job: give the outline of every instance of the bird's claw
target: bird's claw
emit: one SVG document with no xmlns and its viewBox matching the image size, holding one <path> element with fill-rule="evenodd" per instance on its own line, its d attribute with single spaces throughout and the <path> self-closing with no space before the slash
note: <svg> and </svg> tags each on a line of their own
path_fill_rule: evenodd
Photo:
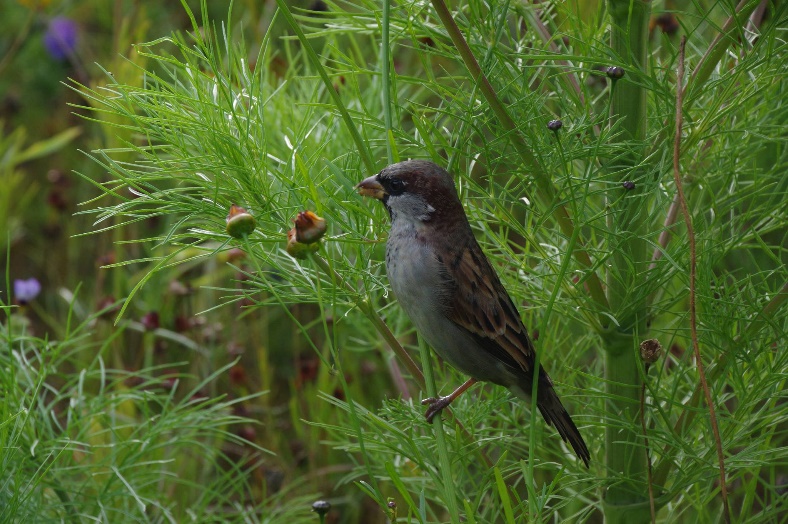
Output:
<svg viewBox="0 0 788 524">
<path fill-rule="evenodd" d="M 450 404 L 453 399 L 449 395 L 444 397 L 434 397 L 426 398 L 421 401 L 421 405 L 429 405 L 429 407 L 425 413 L 425 417 L 428 422 L 432 422 L 433 418 L 441 411 Z"/>
</svg>

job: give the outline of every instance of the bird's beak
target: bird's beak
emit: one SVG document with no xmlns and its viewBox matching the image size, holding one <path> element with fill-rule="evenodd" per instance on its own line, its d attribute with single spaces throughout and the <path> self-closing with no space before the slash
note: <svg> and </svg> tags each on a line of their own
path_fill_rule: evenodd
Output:
<svg viewBox="0 0 788 524">
<path fill-rule="evenodd" d="M 360 195 L 373 198 L 380 200 L 386 195 L 385 191 L 382 185 L 377 180 L 377 174 L 367 178 L 355 186 L 355 188 Z"/>
</svg>

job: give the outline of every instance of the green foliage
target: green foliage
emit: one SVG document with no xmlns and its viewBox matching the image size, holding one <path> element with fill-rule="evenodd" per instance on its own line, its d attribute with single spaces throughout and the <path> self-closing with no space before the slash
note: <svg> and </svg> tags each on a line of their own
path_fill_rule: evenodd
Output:
<svg viewBox="0 0 788 524">
<path fill-rule="evenodd" d="M 678 35 L 659 31 L 636 35 L 645 45 L 646 62 L 610 34 L 629 30 L 629 2 L 543 2 L 537 5 L 474 0 L 454 6 L 455 32 L 427 2 L 383 7 L 375 2 L 327 2 L 327 13 L 286 7 L 245 20 L 267 32 L 243 31 L 236 14 L 191 13 L 189 30 L 136 46 L 126 62 L 115 61 L 98 82 L 78 80 L 73 88 L 84 100 L 75 108 L 94 122 L 104 138 L 85 153 L 95 162 L 76 169 L 93 190 L 82 213 L 95 215 L 97 235 L 115 242 L 113 296 L 126 297 L 109 336 L 132 342 L 105 348 L 81 328 L 55 344 L 17 334 L 7 335 L 6 364 L 15 369 L 1 423 L 11 482 L 35 488 L 1 491 L 20 517 L 45 508 L 53 518 L 98 514 L 82 493 L 105 493 L 107 506 L 129 518 L 164 518 L 191 500 L 202 518 L 220 520 L 219 508 L 266 523 L 303 514 L 310 492 L 327 491 L 342 522 L 384 522 L 390 497 L 402 522 L 495 522 L 548 521 L 647 520 L 650 482 L 659 522 L 711 522 L 721 519 L 719 475 L 714 440 L 692 355 L 688 313 L 688 248 L 684 222 L 668 219 L 676 190 L 672 175 Z M 655 2 L 652 15 L 671 15 L 688 41 L 689 77 L 679 164 L 698 242 L 698 302 L 700 347 L 718 417 L 734 522 L 769 522 L 778 519 L 788 460 L 785 397 L 786 197 L 784 5 L 769 5 L 769 16 L 746 31 L 747 15 L 732 23 L 734 38 L 716 40 L 733 8 L 697 4 L 671 12 Z M 418 354 L 416 337 L 388 291 L 382 263 L 386 213 L 356 196 L 353 185 L 390 160 L 425 157 L 451 169 L 477 237 L 537 338 L 541 360 L 593 452 L 591 469 L 583 468 L 550 427 L 502 388 L 479 386 L 453 404 L 455 416 L 430 426 L 422 418 L 420 379 L 392 358 L 388 328 L 413 356 Z M 124 385 L 124 371 L 107 372 L 90 349 L 152 386 L 165 379 L 173 361 L 190 360 L 190 375 L 216 377 L 228 360 L 221 350 L 234 344 L 244 346 L 242 386 L 211 383 L 210 391 L 272 391 L 242 403 L 264 423 L 258 440 L 278 456 L 256 456 L 267 476 L 246 465 L 228 466 L 234 401 L 190 402 L 188 394 L 151 393 L 147 387 Z M 38 428 L 52 428 L 34 456 L 51 457 L 28 465 L 18 451 L 33 448 L 22 405 L 56 406 L 82 383 L 93 386 L 72 408 L 74 426 L 40 411 Z M 306 208 L 327 219 L 328 231 L 317 256 L 297 261 L 284 251 L 291 220 Z M 170 329 L 183 304 L 231 327 L 229 341 Z M 250 210 L 258 227 L 246 238 L 234 239 L 225 232 L 225 218 L 232 203 Z M 196 479 L 172 443 L 195 444 L 209 488 L 203 499 L 195 499 Z M 651 482 L 643 470 L 610 469 L 622 448 L 654 463 Z M 638 343 L 656 337 L 666 349 L 664 359 L 647 369 L 639 359 Z M 162 327 L 133 338 L 136 312 L 162 310 Z M 444 392 L 464 379 L 431 359 L 422 359 Z M 181 279 L 201 288 L 192 299 L 178 299 L 160 292 Z M 490 84 L 487 90 L 457 44 L 462 36 Z M 644 390 L 649 450 L 641 438 L 640 392 Z M 601 69 L 614 64 L 626 70 L 623 78 L 611 83 Z M 16 384 L 31 360 L 40 379 Z M 82 362 L 83 375 L 42 371 L 61 368 Z M 608 497 L 611 489 L 635 501 L 630 508 Z M 178 501 L 171 505 L 160 497 L 165 480 Z M 255 502 L 248 511 L 235 503 L 248 495 Z M 557 133 L 545 128 L 556 117 L 564 123 Z M 161 416 L 141 424 L 149 408 Z M 132 410 L 129 421 L 108 414 Z M 187 379 L 191 390 L 208 379 Z M 635 126 L 626 115 L 646 115 Z M 169 341 L 166 355 L 155 348 Z"/>
<path fill-rule="evenodd" d="M 202 391 L 227 369 L 220 369 L 193 388 L 185 389 L 182 374 L 172 373 L 161 375 L 156 368 L 131 372 L 107 367 L 104 358 L 112 341 L 101 344 L 92 340 L 90 329 L 93 318 L 69 328 L 65 338 L 55 342 L 29 335 L 25 318 L 8 305 L 0 304 L 5 319 L 0 326 L 0 366 L 5 370 L 2 376 L 2 424 L 0 428 L 0 460 L 4 473 L 0 491 L 3 522 L 81 522 L 88 518 L 127 522 L 158 522 L 190 520 L 204 522 L 244 520 L 257 512 L 246 507 L 244 498 L 252 495 L 247 476 L 256 463 L 237 462 L 221 450 L 229 445 L 250 445 L 233 432 L 233 427 L 253 422 L 234 414 L 236 406 L 251 399 L 208 399 Z M 78 372 L 68 371 L 76 353 L 90 352 L 89 363 Z"/>
<path fill-rule="evenodd" d="M 299 45 L 265 40 L 251 54 L 229 27 L 195 23 L 192 34 L 143 44 L 139 53 L 149 62 L 141 87 L 110 82 L 102 89 L 79 88 L 95 109 L 120 117 L 118 126 L 135 139 L 114 150 L 97 150 L 90 155 L 112 175 L 101 188 L 118 199 L 96 209 L 102 219 L 173 214 L 179 218 L 158 242 L 211 255 L 237 245 L 254 261 L 241 295 L 256 307 L 316 303 L 321 314 L 312 323 L 293 317 L 304 332 L 322 324 L 309 343 L 340 372 L 356 356 L 350 349 L 380 345 L 369 303 L 407 343 L 407 325 L 387 295 L 380 265 L 383 212 L 359 201 L 352 187 L 362 176 L 359 160 L 418 156 L 449 165 L 457 176 L 472 223 L 514 297 L 529 304 L 525 323 L 540 327 L 542 361 L 560 381 L 560 390 L 574 410 L 592 449 L 600 450 L 600 428 L 642 434 L 638 419 L 616 418 L 616 389 L 605 392 L 595 348 L 599 341 L 633 356 L 636 384 L 646 375 L 635 359 L 638 342 L 651 334 L 672 352 L 646 382 L 650 450 L 657 472 L 674 471 L 655 486 L 660 518 L 672 521 L 706 510 L 717 493 L 714 447 L 690 442 L 712 443 L 701 403 L 685 406 L 699 379 L 689 357 L 686 281 L 687 254 L 683 229 L 663 222 L 672 199 L 672 140 L 674 40 L 664 37 L 651 56 L 651 67 L 637 71 L 628 58 L 603 45 L 606 27 L 590 25 L 556 3 L 540 14 L 526 7 L 472 2 L 453 13 L 503 108 L 466 73 L 447 34 L 424 3 L 392 7 L 387 21 L 395 66 L 390 91 L 381 95 L 380 63 L 380 12 L 377 5 L 336 6 L 327 14 L 284 12 L 285 20 L 301 32 Z M 785 314 L 752 328 L 758 314 L 780 291 L 786 276 L 781 238 L 785 224 L 785 145 L 776 131 L 785 109 L 769 107 L 781 94 L 779 62 L 785 50 L 772 20 L 734 66 L 692 86 L 681 159 L 700 247 L 701 347 L 710 367 L 730 482 L 749 486 L 732 494 L 736 506 L 750 508 L 746 519 L 768 520 L 776 509 L 775 468 L 785 464 L 784 403 L 779 401 L 786 357 L 769 349 L 784 340 Z M 624 480 L 645 496 L 647 479 L 603 470 L 600 452 L 588 473 L 566 455 L 550 431 L 535 430 L 536 449 L 527 449 L 521 422 L 527 411 L 494 388 L 481 391 L 482 402 L 458 401 L 457 424 L 432 429 L 420 420 L 417 409 L 389 402 L 378 415 L 346 388 L 347 402 L 323 397 L 345 413 L 339 422 L 313 421 L 359 464 L 347 478 L 362 482 L 361 488 L 382 506 L 393 491 L 401 498 L 399 516 L 437 522 L 459 506 L 483 523 L 557 514 L 574 522 L 592 518 L 602 489 Z M 606 87 L 594 81 L 611 56 L 628 72 L 624 84 L 645 89 L 649 117 L 641 134 L 607 123 Z M 290 220 L 300 209 L 312 209 L 329 220 L 329 234 L 320 255 L 328 265 L 295 261 L 282 250 Z M 597 270 L 565 259 L 579 244 L 590 250 L 597 267 L 622 268 L 610 273 L 621 295 L 606 312 L 582 291 Z M 232 202 L 251 209 L 260 227 L 245 242 L 231 241 L 223 231 L 223 217 Z M 556 232 L 551 217 L 559 206 L 567 206 L 576 232 L 569 238 Z M 531 156 L 556 190 L 551 201 L 528 174 Z M 509 114 L 530 151 L 525 157 L 515 135 L 500 132 L 501 111 Z M 701 410 L 689 426 L 676 426 L 684 409 Z M 555 135 L 543 126 L 558 115 L 565 127 Z M 743 364 L 758 382 L 730 377 Z M 669 228 L 675 239 L 657 248 L 658 233 Z M 711 42 L 700 32 L 690 42 L 699 51 Z M 627 249 L 639 234 L 644 261 Z M 157 269 L 169 266 L 175 253 L 158 259 Z M 703 26 L 724 14 L 713 12 L 700 18 Z M 620 181 L 630 179 L 638 190 L 627 193 Z M 773 154 L 770 165 L 758 160 L 762 150 Z M 132 154 L 130 162 L 115 162 L 118 153 Z M 441 384 L 460 380 L 447 370 Z M 393 112 L 392 129 L 386 127 L 388 109 Z"/>
</svg>

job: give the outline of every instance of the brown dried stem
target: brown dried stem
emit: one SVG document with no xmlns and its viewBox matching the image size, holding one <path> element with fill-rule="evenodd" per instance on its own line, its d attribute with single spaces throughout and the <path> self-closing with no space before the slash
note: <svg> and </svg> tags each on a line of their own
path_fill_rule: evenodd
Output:
<svg viewBox="0 0 788 524">
<path fill-rule="evenodd" d="M 682 107 L 684 91 L 682 84 L 684 73 L 684 66 L 686 37 L 683 37 L 680 44 L 677 80 L 676 115 L 673 162 L 673 174 L 680 206 L 687 229 L 690 253 L 690 329 L 692 342 L 701 385 L 704 393 L 709 412 L 712 429 L 714 436 L 720 472 L 720 486 L 724 509 L 724 517 L 726 522 L 730 522 L 730 516 L 725 473 L 724 456 L 722 444 L 714 406 L 708 385 L 701 356 L 697 332 L 696 290 L 697 272 L 697 264 L 696 241 L 691 217 L 681 181 L 680 164 L 680 152 L 683 114 Z"/>
</svg>

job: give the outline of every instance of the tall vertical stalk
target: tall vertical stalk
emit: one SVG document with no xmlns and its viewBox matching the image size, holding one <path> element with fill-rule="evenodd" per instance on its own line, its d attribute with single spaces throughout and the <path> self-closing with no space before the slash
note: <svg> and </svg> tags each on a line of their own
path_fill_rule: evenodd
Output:
<svg viewBox="0 0 788 524">
<path fill-rule="evenodd" d="M 638 340 L 645 332 L 646 302 L 637 289 L 639 280 L 645 275 L 649 261 L 647 216 L 643 211 L 643 197 L 657 181 L 648 181 L 639 175 L 639 164 L 642 158 L 647 119 L 646 91 L 636 79 L 645 73 L 647 56 L 648 20 L 650 12 L 650 2 L 642 0 L 608 0 L 611 22 L 611 47 L 624 66 L 626 76 L 611 87 L 610 123 L 620 131 L 616 136 L 621 152 L 616 161 L 608 166 L 611 186 L 608 221 L 608 245 L 611 252 L 606 278 L 608 301 L 616 323 L 605 336 L 605 367 L 607 390 L 606 464 L 610 481 L 605 496 L 606 522 L 648 522 L 649 516 L 646 476 L 647 472 L 642 436 L 637 432 L 639 416 L 639 394 L 641 383 L 638 358 Z M 622 198 L 620 183 L 625 180 L 638 180 L 637 187 Z"/>
</svg>

